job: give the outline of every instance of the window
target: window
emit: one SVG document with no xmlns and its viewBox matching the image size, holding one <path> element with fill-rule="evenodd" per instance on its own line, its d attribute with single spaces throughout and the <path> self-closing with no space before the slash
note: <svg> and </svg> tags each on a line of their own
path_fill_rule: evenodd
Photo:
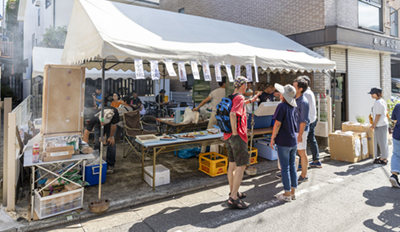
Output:
<svg viewBox="0 0 400 232">
<path fill-rule="evenodd" d="M 182 8 L 178 10 L 178 13 L 182 13 L 185 14 L 185 8 Z"/>
<path fill-rule="evenodd" d="M 390 8 L 390 25 L 391 27 L 390 32 L 391 36 L 399 37 L 398 36 L 398 10 L 397 12 L 394 8 Z"/>
<path fill-rule="evenodd" d="M 38 10 L 38 26 L 40 26 L 40 7 Z"/>
<path fill-rule="evenodd" d="M 51 0 L 46 0 L 46 10 L 51 4 Z"/>
<path fill-rule="evenodd" d="M 359 0 L 358 3 L 358 19 L 359 27 L 362 28 L 377 31 L 382 31 L 382 15 L 381 4 L 381 0 Z"/>
</svg>

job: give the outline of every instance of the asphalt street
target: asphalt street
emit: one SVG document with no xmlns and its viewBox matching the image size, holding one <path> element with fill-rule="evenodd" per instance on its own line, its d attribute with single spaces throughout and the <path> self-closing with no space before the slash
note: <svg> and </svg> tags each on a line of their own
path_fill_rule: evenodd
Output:
<svg viewBox="0 0 400 232">
<path fill-rule="evenodd" d="M 400 231 L 400 189 L 392 188 L 388 179 L 390 175 L 390 165 L 372 164 L 372 158 L 355 164 L 328 160 L 323 161 L 323 169 L 309 169 L 309 182 L 300 184 L 296 195 L 298 200 L 286 203 L 277 199 L 273 196 L 283 190 L 281 181 L 275 177 L 275 173 L 270 173 L 252 178 L 245 179 L 240 190 L 249 195 L 245 200 L 251 206 L 244 210 L 236 210 L 228 208 L 226 204 L 229 190 L 227 185 L 207 189 L 140 206 L 102 215 L 96 218 L 54 228 L 50 228 L 45 231 L 144 231 L 279 231 Z"/>
</svg>

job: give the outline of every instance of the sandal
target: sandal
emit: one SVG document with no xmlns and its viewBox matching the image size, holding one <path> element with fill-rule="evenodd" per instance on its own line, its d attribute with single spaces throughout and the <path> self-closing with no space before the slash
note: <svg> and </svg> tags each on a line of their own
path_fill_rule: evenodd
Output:
<svg viewBox="0 0 400 232">
<path fill-rule="evenodd" d="M 388 161 L 389 160 L 380 160 L 380 164 L 387 165 Z"/>
<path fill-rule="evenodd" d="M 243 199 L 247 197 L 247 194 L 239 192 L 237 192 L 237 197 L 241 199 Z M 229 193 L 229 198 L 231 194 L 232 193 Z"/>
<path fill-rule="evenodd" d="M 381 159 L 377 158 L 372 162 L 375 164 L 380 164 L 380 160 Z"/>
<path fill-rule="evenodd" d="M 388 161 L 389 160 L 376 159 L 375 161 L 374 159 L 374 163 L 379 164 L 387 165 Z"/>
<path fill-rule="evenodd" d="M 248 208 L 248 205 L 243 202 L 240 198 L 237 198 L 235 201 L 234 199 L 230 197 L 227 204 L 228 204 L 229 207 L 239 209 L 244 209 Z M 232 203 L 228 202 L 231 201 Z"/>
</svg>

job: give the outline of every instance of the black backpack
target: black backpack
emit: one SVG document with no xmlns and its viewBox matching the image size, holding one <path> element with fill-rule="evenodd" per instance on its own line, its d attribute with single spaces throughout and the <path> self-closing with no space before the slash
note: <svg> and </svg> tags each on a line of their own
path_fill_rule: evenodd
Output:
<svg viewBox="0 0 400 232">
<path fill-rule="evenodd" d="M 227 133 L 232 133 L 232 130 L 230 120 L 230 111 L 231 113 L 233 99 L 238 95 L 238 93 L 230 95 L 226 98 L 222 98 L 221 102 L 216 106 L 217 111 L 215 116 L 217 121 L 217 124 L 222 132 Z"/>
</svg>

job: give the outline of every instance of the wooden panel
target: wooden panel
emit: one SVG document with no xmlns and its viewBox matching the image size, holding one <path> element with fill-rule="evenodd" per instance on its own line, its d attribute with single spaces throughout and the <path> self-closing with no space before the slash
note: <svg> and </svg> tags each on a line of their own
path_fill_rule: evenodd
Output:
<svg viewBox="0 0 400 232">
<path fill-rule="evenodd" d="M 47 135 L 55 133 L 76 132 L 81 134 L 83 127 L 84 93 L 84 86 L 85 68 L 80 66 L 47 65 L 45 67 L 43 86 L 43 95 L 42 128 L 42 134 Z"/>
</svg>

